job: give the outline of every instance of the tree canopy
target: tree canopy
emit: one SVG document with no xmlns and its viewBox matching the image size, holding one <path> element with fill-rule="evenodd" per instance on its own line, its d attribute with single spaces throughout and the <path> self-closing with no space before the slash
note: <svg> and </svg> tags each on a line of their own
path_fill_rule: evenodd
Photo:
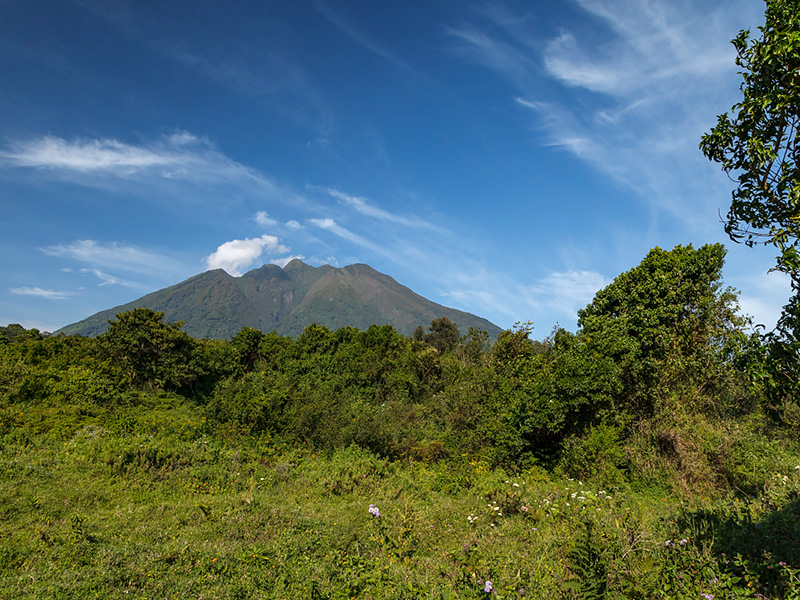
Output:
<svg viewBox="0 0 800 600">
<path fill-rule="evenodd" d="M 790 274 L 793 293 L 774 331 L 765 336 L 770 346 L 768 368 L 776 396 L 793 397 L 800 391 L 800 247 L 800 147 L 798 136 L 800 121 L 800 2 L 796 0 L 767 0 L 764 25 L 759 27 L 760 37 L 751 39 L 749 31 L 743 31 L 732 41 L 737 53 L 736 63 L 742 70 L 742 100 L 733 106 L 730 114 L 720 115 L 716 126 L 701 139 L 700 148 L 708 158 L 721 164 L 723 170 L 738 181 L 724 227 L 734 241 L 743 241 L 748 245 L 771 244 L 779 250 L 774 269 Z"/>
<path fill-rule="evenodd" d="M 590 348 L 600 355 L 612 358 L 620 369 L 626 402 L 647 413 L 659 408 L 654 404 L 681 385 L 707 386 L 719 378 L 721 365 L 720 354 L 732 336 L 739 334 L 743 321 L 737 314 L 738 304 L 735 292 L 722 286 L 722 270 L 726 250 L 720 243 L 694 249 L 691 245 L 677 246 L 669 251 L 654 247 L 638 266 L 620 275 L 609 285 L 597 293 L 593 301 L 579 312 L 580 333 Z"/>
<path fill-rule="evenodd" d="M 182 323 L 165 323 L 164 313 L 145 308 L 136 308 L 117 314 L 116 321 L 110 321 L 108 330 L 99 337 L 108 357 L 123 370 L 132 385 L 141 387 L 177 389 L 190 383 L 196 377 L 192 365 L 192 354 L 197 342 L 181 329 Z"/>
<path fill-rule="evenodd" d="M 752 39 L 749 31 L 743 31 L 732 41 L 737 53 L 736 63 L 742 70 L 742 100 L 733 106 L 730 114 L 720 115 L 716 126 L 702 138 L 700 148 L 709 159 L 720 163 L 724 171 L 735 176 L 739 186 L 734 190 L 725 228 L 731 238 L 752 245 L 760 242 L 774 244 L 780 251 L 776 268 L 796 275 L 800 269 L 800 256 L 798 252 L 798 234 L 800 230 L 800 169 L 798 165 L 798 126 L 800 122 L 800 3 L 796 0 L 768 0 L 760 38 Z"/>
</svg>

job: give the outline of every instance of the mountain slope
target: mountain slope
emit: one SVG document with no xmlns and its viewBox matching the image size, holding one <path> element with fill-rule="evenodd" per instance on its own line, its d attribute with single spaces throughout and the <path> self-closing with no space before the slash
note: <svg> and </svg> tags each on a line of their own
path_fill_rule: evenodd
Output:
<svg viewBox="0 0 800 600">
<path fill-rule="evenodd" d="M 446 317 L 456 323 L 464 335 L 471 326 L 487 331 L 494 339 L 501 329 L 485 319 L 432 302 L 367 265 L 355 264 L 340 269 L 329 266 L 314 267 L 295 259 L 283 268 L 268 264 L 235 278 L 221 269 L 204 272 L 175 285 L 152 293 L 127 304 L 97 313 L 83 320 L 63 328 L 56 333 L 96 336 L 103 332 L 117 313 L 137 307 L 145 307 L 164 312 L 168 321 L 184 321 L 184 331 L 197 338 L 229 339 L 245 326 L 295 337 L 308 325 L 315 323 L 334 329 L 350 326 L 365 330 L 372 324 L 390 324 L 400 333 L 410 336 L 419 324 L 426 328 L 435 318 Z"/>
</svg>

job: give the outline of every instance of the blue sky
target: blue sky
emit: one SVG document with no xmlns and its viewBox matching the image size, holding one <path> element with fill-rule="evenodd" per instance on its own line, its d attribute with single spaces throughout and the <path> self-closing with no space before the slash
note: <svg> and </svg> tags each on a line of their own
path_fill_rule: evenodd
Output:
<svg viewBox="0 0 800 600">
<path fill-rule="evenodd" d="M 731 40 L 740 29 L 762 24 L 764 3 L 754 0 L 581 0 L 509 2 L 450 0 L 390 2 L 318 1 L 0 0 L 0 324 L 15 323 L 50 331 L 217 266 L 237 275 L 270 261 L 282 265 L 297 256 L 312 265 L 366 263 L 434 301 L 480 315 L 507 329 L 518 321 L 533 321 L 537 338 L 547 336 L 556 323 L 574 331 L 577 311 L 614 277 L 638 264 L 651 247 L 724 242 L 729 250 L 724 280 L 740 290 L 743 310 L 771 326 L 789 295 L 789 284 L 778 274 L 767 275 L 775 250 L 746 248 L 727 241 L 718 216 L 726 213 L 733 184 L 696 149 L 701 135 L 740 98 Z"/>
</svg>

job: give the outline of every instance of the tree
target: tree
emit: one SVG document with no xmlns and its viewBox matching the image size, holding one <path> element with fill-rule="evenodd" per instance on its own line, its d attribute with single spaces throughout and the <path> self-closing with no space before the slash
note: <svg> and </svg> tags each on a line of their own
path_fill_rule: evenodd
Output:
<svg viewBox="0 0 800 600">
<path fill-rule="evenodd" d="M 780 251 L 776 269 L 792 273 L 800 272 L 800 256 L 798 252 L 798 234 L 800 230 L 800 177 L 798 135 L 800 120 L 800 2 L 796 0 L 768 0 L 764 26 L 760 27 L 761 39 L 750 40 L 750 31 L 741 31 L 732 42 L 737 52 L 736 64 L 743 69 L 742 100 L 732 107 L 732 115 L 720 115 L 716 126 L 702 138 L 700 148 L 709 159 L 720 163 L 724 171 L 737 177 L 738 187 L 734 190 L 725 228 L 732 239 L 741 240 L 751 246 L 760 242 L 774 244 Z"/>
<path fill-rule="evenodd" d="M 164 313 L 141 307 L 117 314 L 117 321 L 109 321 L 109 329 L 99 338 L 108 357 L 123 370 L 131 384 L 138 387 L 152 388 L 179 389 L 192 383 L 197 374 L 192 361 L 196 342 L 189 335 L 181 330 L 182 322 L 168 323 L 164 322 Z"/>
<path fill-rule="evenodd" d="M 524 344 L 518 348 L 524 350 L 513 355 L 506 353 L 506 361 L 495 361 L 496 385 L 494 394 L 489 397 L 490 413 L 484 416 L 487 423 L 479 424 L 495 446 L 498 458 L 524 463 L 533 457 L 550 461 L 554 458 L 565 436 L 579 433 L 592 423 L 599 422 L 620 387 L 617 367 L 612 357 L 604 355 L 587 343 L 584 337 L 557 328 L 539 349 L 525 342 L 526 338 L 520 333 L 515 340 Z M 510 336 L 505 336 L 506 341 L 515 339 Z"/>
<path fill-rule="evenodd" d="M 252 371 L 263 359 L 260 348 L 265 336 L 263 332 L 257 329 L 250 327 L 243 327 L 231 340 L 231 345 L 234 350 L 240 366 L 244 372 Z"/>
<path fill-rule="evenodd" d="M 723 288 L 721 272 L 726 251 L 720 243 L 695 249 L 691 246 L 676 246 L 671 252 L 656 248 L 650 251 L 640 265 L 620 275 L 607 287 L 599 291 L 589 305 L 578 312 L 581 337 L 587 342 L 588 348 L 602 355 L 611 357 L 620 368 L 628 404 L 636 412 L 647 414 L 657 408 L 655 402 L 672 394 L 682 386 L 709 390 L 721 378 L 723 349 L 731 336 L 739 335 L 743 320 L 737 315 L 738 303 L 734 291 Z"/>
<path fill-rule="evenodd" d="M 461 356 L 465 359 L 474 363 L 480 362 L 482 356 L 487 352 L 491 345 L 489 340 L 489 336 L 487 331 L 479 329 L 475 327 L 469 327 L 468 335 L 462 340 L 462 344 L 460 348 Z"/>
<path fill-rule="evenodd" d="M 709 159 L 720 163 L 725 172 L 736 177 L 739 186 L 733 191 L 725 228 L 730 238 L 748 245 L 771 244 L 779 250 L 774 269 L 791 275 L 793 293 L 774 331 L 764 337 L 770 348 L 769 355 L 770 366 L 781 394 L 791 395 L 800 390 L 800 333 L 798 329 L 800 310 L 800 144 L 798 129 L 800 122 L 800 0 L 767 0 L 764 25 L 759 28 L 762 36 L 751 40 L 749 31 L 743 31 L 732 41 L 737 53 L 736 64 L 742 68 L 742 100 L 733 106 L 731 115 L 720 115 L 716 126 L 702 138 L 700 148 Z"/>
<path fill-rule="evenodd" d="M 27 340 L 40 340 L 50 334 L 41 334 L 38 329 L 25 330 L 20 324 L 10 324 L 5 327 L 0 327 L 0 345 Z"/>
<path fill-rule="evenodd" d="M 516 323 L 513 329 L 503 331 L 499 335 L 492 348 L 492 356 L 495 363 L 501 365 L 505 365 L 516 359 L 523 357 L 528 357 L 534 354 L 536 349 L 533 342 L 529 337 L 534 328 L 531 321 L 522 323 Z"/>
<path fill-rule="evenodd" d="M 446 317 L 442 317 L 433 320 L 429 327 L 429 333 L 425 337 L 425 342 L 434 347 L 441 352 L 452 350 L 458 345 L 461 337 L 457 324 Z"/>
</svg>

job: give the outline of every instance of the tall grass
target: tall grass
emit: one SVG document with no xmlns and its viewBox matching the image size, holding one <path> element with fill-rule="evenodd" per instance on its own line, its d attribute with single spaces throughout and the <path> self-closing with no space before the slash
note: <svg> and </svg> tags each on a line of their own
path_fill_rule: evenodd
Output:
<svg viewBox="0 0 800 600">
<path fill-rule="evenodd" d="M 0 599 L 43 598 L 498 598 L 800 598 L 800 464 L 790 449 L 746 442 L 732 454 L 731 472 L 747 485 L 747 493 L 692 496 L 645 483 L 633 485 L 614 470 L 609 484 L 553 475 L 535 467 L 519 473 L 503 472 L 467 455 L 442 461 L 391 461 L 354 446 L 323 452 L 269 437 L 233 436 L 210 430 L 194 405 L 164 397 L 147 401 L 136 410 L 79 415 L 50 414 L 51 408 L 19 407 L 3 411 L 0 441 Z"/>
</svg>

